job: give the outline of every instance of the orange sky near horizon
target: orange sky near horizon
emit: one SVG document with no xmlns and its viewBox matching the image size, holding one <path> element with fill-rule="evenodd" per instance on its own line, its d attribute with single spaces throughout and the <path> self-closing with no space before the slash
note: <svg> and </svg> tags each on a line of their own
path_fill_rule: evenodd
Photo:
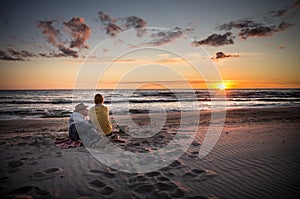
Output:
<svg viewBox="0 0 300 199">
<path fill-rule="evenodd" d="M 23 89 L 27 90 L 50 89 L 74 89 L 74 85 L 82 62 L 76 61 L 64 61 L 63 65 L 59 62 L 54 61 L 48 62 L 44 62 L 41 60 L 36 63 L 44 66 L 42 67 L 36 67 L 30 62 L 18 66 L 18 62 L 6 63 L 0 74 L 0 90 L 14 90 Z M 191 88 L 198 89 L 207 88 L 207 84 L 211 84 L 211 88 L 218 88 L 223 84 L 228 89 L 264 88 L 300 88 L 300 83 L 296 72 L 290 71 L 288 79 L 282 79 L 282 71 L 273 72 L 272 80 L 268 75 L 268 70 L 260 70 L 259 74 L 257 73 L 259 66 L 250 67 L 251 62 L 246 62 L 244 68 L 237 69 L 236 64 L 240 65 L 240 61 L 232 60 L 222 60 L 215 63 L 221 73 L 222 82 L 220 81 L 210 83 L 203 80 L 203 78 L 196 73 L 190 72 L 190 76 L 187 77 L 187 81 Z M 150 75 L 148 79 L 142 74 L 142 78 L 133 78 L 132 81 L 124 80 L 118 83 L 119 74 L 118 76 L 116 71 L 110 73 L 111 75 L 105 75 L 102 81 L 98 82 L 97 88 L 102 89 L 112 89 L 117 86 L 124 89 L 129 89 L 136 86 L 138 84 L 145 84 L 144 89 L 162 89 L 159 85 L 160 81 L 163 81 L 163 84 L 168 85 L 170 88 L 185 89 L 179 81 L 173 78 L 157 79 L 154 74 Z M 188 73 L 186 68 L 182 69 L 182 73 Z M 90 89 L 92 87 L 86 87 L 86 89 Z M 159 71 L 154 72 L 159 74 Z M 145 71 L 146 73 L 150 71 Z"/>
</svg>

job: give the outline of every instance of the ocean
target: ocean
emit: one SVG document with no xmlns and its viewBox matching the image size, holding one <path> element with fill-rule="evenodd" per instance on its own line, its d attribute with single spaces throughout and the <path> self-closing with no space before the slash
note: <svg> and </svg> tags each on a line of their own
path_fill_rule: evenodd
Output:
<svg viewBox="0 0 300 199">
<path fill-rule="evenodd" d="M 120 115 L 125 114 L 166 112 L 186 112 L 198 110 L 211 110 L 213 106 L 210 93 L 206 90 L 115 90 L 80 90 L 75 92 L 72 90 L 2 90 L 0 93 L 0 120 L 13 119 L 53 118 L 65 117 L 69 117 L 74 107 L 78 103 L 84 103 L 90 107 L 93 106 L 93 98 L 96 93 L 101 93 L 105 98 L 105 103 L 109 108 L 111 114 L 116 114 Z M 215 100 L 225 105 L 227 109 L 250 108 L 283 107 L 293 107 L 300 106 L 300 89 L 231 89 L 226 91 L 226 98 L 222 98 Z"/>
</svg>

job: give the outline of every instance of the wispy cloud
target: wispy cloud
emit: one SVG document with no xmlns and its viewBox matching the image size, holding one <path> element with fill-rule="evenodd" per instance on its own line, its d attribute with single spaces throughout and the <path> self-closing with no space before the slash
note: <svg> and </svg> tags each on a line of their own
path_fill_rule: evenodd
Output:
<svg viewBox="0 0 300 199">
<path fill-rule="evenodd" d="M 28 58 L 37 57 L 35 54 L 25 50 L 18 51 L 10 48 L 5 51 L 0 50 L 0 60 L 11 61 L 27 61 L 31 60 Z"/>
<path fill-rule="evenodd" d="M 133 28 L 137 30 L 137 36 L 140 37 L 144 35 L 145 33 L 145 29 L 142 28 L 146 27 L 147 23 L 145 20 L 139 17 L 135 16 L 128 16 L 130 17 L 125 17 L 124 21 L 126 22 L 124 24 L 127 29 L 129 28 Z"/>
<path fill-rule="evenodd" d="M 41 29 L 43 34 L 47 36 L 47 41 L 59 50 L 59 53 L 52 52 L 48 54 L 42 53 L 38 54 L 43 57 L 70 57 L 76 58 L 80 56 L 78 50 L 89 47 L 86 43 L 90 36 L 90 32 L 91 30 L 89 26 L 85 22 L 83 18 L 78 17 L 74 17 L 67 22 L 62 23 L 70 35 L 65 42 L 61 38 L 62 34 L 61 30 L 54 27 L 54 21 L 52 20 L 38 21 L 37 28 Z"/>
<path fill-rule="evenodd" d="M 137 36 L 140 37 L 144 35 L 145 33 L 145 29 L 142 28 L 146 27 L 147 23 L 145 20 L 139 17 L 135 16 L 122 17 L 116 18 L 112 17 L 107 14 L 106 14 L 101 11 L 99 12 L 98 13 L 98 17 L 101 23 L 102 23 L 103 29 L 105 29 L 107 34 L 110 36 L 114 36 L 123 31 L 132 28 L 136 30 L 137 32 Z"/>
<path fill-rule="evenodd" d="M 236 21 L 232 21 L 228 23 L 226 23 L 218 27 L 219 30 L 232 31 L 230 30 L 235 29 L 239 30 L 238 36 L 239 35 L 242 39 L 246 39 L 249 37 L 265 37 L 270 36 L 275 33 L 278 32 L 283 31 L 287 29 L 293 25 L 289 23 L 284 21 L 277 25 L 269 25 L 269 26 L 262 23 L 259 23 L 252 20 L 238 20 Z"/>
<path fill-rule="evenodd" d="M 268 12 L 273 15 L 275 17 L 279 17 L 283 16 L 288 13 L 288 9 L 282 9 L 280 10 L 272 11 Z"/>
<path fill-rule="evenodd" d="M 295 2 L 290 6 L 289 7 L 277 10 L 271 11 L 268 13 L 272 14 L 273 17 L 283 17 L 285 16 L 290 17 L 294 15 L 296 10 L 300 11 L 300 2 L 299 0 Z"/>
<path fill-rule="evenodd" d="M 99 13 L 98 11 L 99 19 L 100 21 L 105 24 L 112 23 L 113 23 L 118 20 L 115 18 L 110 17 L 109 15 L 104 13 L 100 11 Z"/>
<path fill-rule="evenodd" d="M 77 51 L 73 50 L 70 48 L 66 47 L 63 45 L 59 45 L 58 47 L 61 52 L 64 53 L 61 55 L 69 56 L 73 56 L 71 57 L 77 58 L 79 56 Z"/>
<path fill-rule="evenodd" d="M 177 27 L 177 28 L 165 30 L 166 29 L 158 30 L 159 31 L 155 30 L 152 34 L 151 32 L 150 38 L 153 39 L 147 43 L 151 45 L 157 46 L 172 42 L 173 41 L 178 38 L 182 37 L 184 35 L 184 31 L 180 28 Z"/>
</svg>

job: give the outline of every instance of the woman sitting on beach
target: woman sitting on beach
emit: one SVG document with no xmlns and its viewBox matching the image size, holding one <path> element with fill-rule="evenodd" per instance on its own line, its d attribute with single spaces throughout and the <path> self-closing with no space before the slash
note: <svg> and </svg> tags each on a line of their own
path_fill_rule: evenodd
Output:
<svg viewBox="0 0 300 199">
<path fill-rule="evenodd" d="M 112 125 L 109 118 L 109 110 L 107 106 L 103 105 L 104 99 L 104 97 L 100 94 L 96 94 L 94 98 L 94 100 L 95 106 L 91 108 L 90 109 L 88 114 L 91 120 L 92 124 L 93 124 L 97 127 L 98 131 L 102 133 L 109 138 L 114 141 L 119 140 L 119 136 L 116 133 L 112 132 Z"/>
</svg>

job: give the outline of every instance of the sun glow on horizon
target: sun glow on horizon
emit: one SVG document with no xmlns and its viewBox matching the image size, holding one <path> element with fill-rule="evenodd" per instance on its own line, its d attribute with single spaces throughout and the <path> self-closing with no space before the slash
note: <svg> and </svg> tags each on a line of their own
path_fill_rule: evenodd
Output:
<svg viewBox="0 0 300 199">
<path fill-rule="evenodd" d="M 225 81 L 216 82 L 216 85 L 215 83 L 214 88 L 220 90 L 224 90 L 232 88 L 232 82 L 228 80 L 223 80 Z"/>
<path fill-rule="evenodd" d="M 227 86 L 223 83 L 221 83 L 217 85 L 217 87 L 219 90 L 223 90 L 227 89 Z"/>
</svg>

